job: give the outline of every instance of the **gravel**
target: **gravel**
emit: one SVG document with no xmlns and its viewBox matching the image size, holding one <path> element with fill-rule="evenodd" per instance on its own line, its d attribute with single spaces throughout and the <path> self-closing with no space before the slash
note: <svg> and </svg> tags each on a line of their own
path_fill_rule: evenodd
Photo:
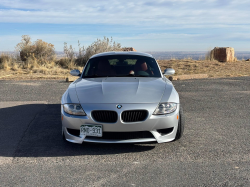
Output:
<svg viewBox="0 0 250 187">
<path fill-rule="evenodd" d="M 250 186 L 250 119 L 249 115 L 250 107 L 250 77 L 241 77 L 239 78 L 207 79 L 174 81 L 175 87 L 179 94 L 186 118 L 186 124 L 183 138 L 179 141 L 160 144 L 124 144 L 120 145 L 108 144 L 97 144 L 85 143 L 81 145 L 63 142 L 61 138 L 60 105 L 61 96 L 70 84 L 63 81 L 54 80 L 48 81 L 0 81 L 0 176 L 1 186 L 98 186 Z"/>
</svg>

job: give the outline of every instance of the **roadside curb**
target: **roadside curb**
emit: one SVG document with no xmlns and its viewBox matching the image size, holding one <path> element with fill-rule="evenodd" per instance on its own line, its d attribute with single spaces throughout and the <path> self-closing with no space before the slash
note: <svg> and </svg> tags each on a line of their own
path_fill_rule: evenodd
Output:
<svg viewBox="0 0 250 187">
<path fill-rule="evenodd" d="M 66 82 L 73 82 L 80 77 L 67 77 L 66 80 Z"/>
<path fill-rule="evenodd" d="M 208 74 L 190 74 L 188 75 L 184 75 L 174 76 L 170 76 L 169 79 L 176 80 L 181 80 L 196 79 L 201 79 L 208 78 Z"/>
<path fill-rule="evenodd" d="M 7 75 L 0 77 L 0 79 L 5 77 L 12 76 L 14 74 L 10 74 L 8 75 Z"/>
<path fill-rule="evenodd" d="M 170 75 L 169 80 L 173 81 L 171 80 L 182 80 L 195 79 L 199 79 L 208 78 L 208 74 L 190 74 L 188 75 L 181 75 L 175 76 L 171 76 Z M 68 82 L 72 82 L 76 80 L 78 78 L 74 77 L 67 77 L 65 81 Z"/>
</svg>

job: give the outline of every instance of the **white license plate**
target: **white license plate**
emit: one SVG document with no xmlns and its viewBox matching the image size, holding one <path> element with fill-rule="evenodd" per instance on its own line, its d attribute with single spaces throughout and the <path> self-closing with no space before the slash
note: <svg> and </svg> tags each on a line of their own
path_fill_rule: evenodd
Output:
<svg viewBox="0 0 250 187">
<path fill-rule="evenodd" d="M 80 128 L 80 135 L 87 136 L 91 136 L 102 137 L 102 125 L 82 125 Z"/>
</svg>

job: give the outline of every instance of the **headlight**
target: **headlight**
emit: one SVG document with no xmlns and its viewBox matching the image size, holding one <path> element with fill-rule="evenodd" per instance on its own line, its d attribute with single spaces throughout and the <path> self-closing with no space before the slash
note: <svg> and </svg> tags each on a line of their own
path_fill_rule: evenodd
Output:
<svg viewBox="0 0 250 187">
<path fill-rule="evenodd" d="M 153 114 L 154 115 L 161 115 L 168 114 L 174 112 L 177 108 L 177 104 L 175 103 L 160 103 L 156 109 L 155 110 Z"/>
<path fill-rule="evenodd" d="M 80 104 L 64 104 L 63 107 L 64 112 L 69 113 L 67 114 L 82 116 L 86 116 L 86 114 L 82 108 Z"/>
</svg>

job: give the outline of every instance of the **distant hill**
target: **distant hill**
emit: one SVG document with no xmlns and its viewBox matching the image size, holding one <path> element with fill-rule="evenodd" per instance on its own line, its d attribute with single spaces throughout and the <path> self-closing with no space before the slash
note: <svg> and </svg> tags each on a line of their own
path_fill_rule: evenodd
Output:
<svg viewBox="0 0 250 187">
<path fill-rule="evenodd" d="M 149 51 L 145 53 L 148 53 L 154 56 L 157 60 L 170 59 L 181 59 L 190 58 L 194 60 L 204 60 L 207 53 L 207 51 L 169 51 L 155 52 Z M 250 52 L 248 51 L 236 51 L 235 54 L 238 60 L 247 59 L 249 59 L 250 57 Z"/>
<path fill-rule="evenodd" d="M 149 51 L 145 52 L 148 53 L 154 56 L 157 60 L 170 59 L 182 59 L 189 58 L 195 60 L 204 60 L 206 55 L 207 51 L 163 51 L 159 52 L 153 51 Z M 236 51 L 235 54 L 238 60 L 246 59 L 250 59 L 250 51 Z M 64 52 L 56 51 L 57 58 L 61 58 L 64 56 Z M 12 54 L 15 52 L 9 51 L 0 51 L 0 55 L 2 53 L 8 54 Z"/>
</svg>

